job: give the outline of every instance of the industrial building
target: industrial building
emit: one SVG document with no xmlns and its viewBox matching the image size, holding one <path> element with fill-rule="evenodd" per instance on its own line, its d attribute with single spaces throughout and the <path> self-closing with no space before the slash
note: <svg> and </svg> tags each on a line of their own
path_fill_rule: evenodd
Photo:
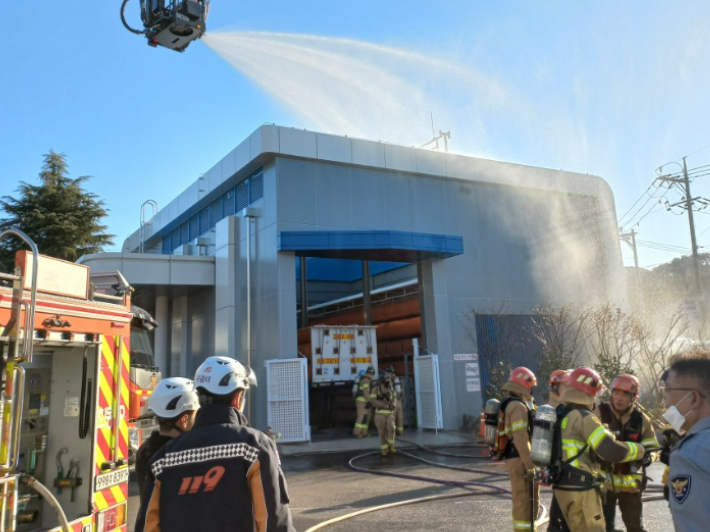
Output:
<svg viewBox="0 0 710 532">
<path fill-rule="evenodd" d="M 420 355 L 438 354 L 438 383 L 438 428 L 459 429 L 464 415 L 480 413 L 487 376 L 485 361 L 496 357 L 497 328 L 502 322 L 523 323 L 540 304 L 562 305 L 580 301 L 614 301 L 625 292 L 613 197 L 609 186 L 599 177 L 526 166 L 264 124 L 165 207 L 144 210 L 140 227 L 126 240 L 121 253 L 102 253 L 81 259 L 95 270 L 119 269 L 135 288 L 134 302 L 151 312 L 159 323 L 154 339 L 157 364 L 169 375 L 192 375 L 202 359 L 212 354 L 227 355 L 252 364 L 261 383 L 253 392 L 251 415 L 254 427 L 266 428 L 271 390 L 267 390 L 266 361 L 310 357 L 312 347 L 305 326 L 321 323 L 334 324 L 372 323 L 377 325 L 379 364 L 394 364 L 400 374 L 410 372 L 414 350 L 412 340 L 419 339 Z M 539 345 L 519 345 L 519 360 L 534 367 Z M 316 408 L 324 395 L 311 396 L 311 409 Z"/>
</svg>

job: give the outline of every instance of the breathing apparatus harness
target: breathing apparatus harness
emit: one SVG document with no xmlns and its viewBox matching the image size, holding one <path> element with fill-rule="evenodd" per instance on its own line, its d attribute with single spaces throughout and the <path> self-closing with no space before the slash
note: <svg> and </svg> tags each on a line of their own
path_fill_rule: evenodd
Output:
<svg viewBox="0 0 710 532">
<path fill-rule="evenodd" d="M 554 425 L 554 432 L 551 459 L 549 465 L 539 470 L 536 476 L 536 482 L 547 485 L 552 484 L 555 489 L 566 491 L 586 491 L 590 489 L 602 489 L 602 479 L 592 472 L 571 465 L 574 461 L 586 452 L 589 446 L 585 443 L 578 453 L 566 460 L 563 460 L 562 431 L 562 423 L 573 410 L 579 410 L 583 416 L 593 414 L 590 410 L 582 406 L 563 404 L 556 408 L 557 419 Z M 590 454 L 594 451 L 590 450 Z"/>
<path fill-rule="evenodd" d="M 616 418 L 612 412 L 612 408 L 610 404 L 606 403 L 599 404 L 601 422 L 609 427 L 619 441 L 630 441 L 636 443 L 640 443 L 642 438 L 644 421 L 642 413 L 635 402 L 632 405 L 632 410 L 629 420 L 626 424 L 621 424 L 619 432 L 614 430 Z M 614 464 L 602 463 L 604 469 L 612 473 L 611 481 L 616 491 L 613 474 L 628 475 L 639 473 L 640 468 L 642 476 L 638 487 L 643 491 L 647 483 L 646 468 L 650 464 L 651 453 L 645 453 L 643 458 L 637 461 Z"/>
<path fill-rule="evenodd" d="M 506 434 L 505 427 L 505 411 L 507 407 L 511 402 L 516 401 L 522 403 L 526 409 L 528 417 L 528 437 L 531 437 L 535 413 L 521 397 L 516 395 L 510 395 L 502 401 L 498 413 L 497 427 L 495 441 L 491 455 L 494 460 L 499 460 L 511 458 L 516 458 L 520 456 L 510 437 Z"/>
</svg>

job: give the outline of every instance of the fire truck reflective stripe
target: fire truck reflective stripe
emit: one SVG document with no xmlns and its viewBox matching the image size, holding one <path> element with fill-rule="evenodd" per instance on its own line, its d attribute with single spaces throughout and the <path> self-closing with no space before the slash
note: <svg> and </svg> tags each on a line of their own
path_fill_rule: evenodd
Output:
<svg viewBox="0 0 710 532">
<path fill-rule="evenodd" d="M 95 458 L 95 475 L 102 473 L 101 467 L 104 463 L 128 457 L 128 443 L 129 433 L 127 420 L 129 399 L 129 388 L 128 384 L 130 376 L 129 367 L 130 353 L 127 338 L 121 341 L 121 337 L 104 336 L 102 340 L 99 377 L 99 408 L 96 414 L 97 422 Z M 127 483 L 106 488 L 94 494 L 94 507 L 98 512 L 124 502 L 128 500 L 128 488 Z M 114 456 L 115 442 L 115 433 L 114 428 L 117 421 L 119 423 L 118 440 L 118 456 Z M 116 394 L 117 373 L 121 371 L 121 388 Z M 120 345 L 121 351 L 117 362 L 116 349 Z M 116 403 L 119 399 L 118 419 L 115 419 L 117 414 Z"/>
<path fill-rule="evenodd" d="M 129 386 L 130 378 L 130 370 L 129 366 L 130 360 L 130 354 L 129 347 L 125 341 L 122 343 L 121 364 L 122 377 L 121 382 L 121 404 L 124 414 L 120 421 L 120 441 L 119 439 L 121 458 L 128 458 L 129 432 L 128 417 L 130 398 L 130 390 Z"/>
<path fill-rule="evenodd" d="M 108 504 L 105 498 L 101 492 L 96 492 L 98 493 L 95 493 L 94 501 L 94 505 L 96 510 L 102 510 L 108 508 Z"/>
<path fill-rule="evenodd" d="M 123 493 L 121 485 L 117 485 L 112 487 L 111 486 L 110 490 L 114 498 L 117 502 L 122 502 L 126 500 Z"/>
<path fill-rule="evenodd" d="M 85 526 L 93 524 L 93 517 L 88 517 L 69 523 L 71 528 L 72 532 L 82 532 Z M 50 532 L 62 532 L 62 528 L 60 527 L 49 529 L 44 529 Z"/>
</svg>

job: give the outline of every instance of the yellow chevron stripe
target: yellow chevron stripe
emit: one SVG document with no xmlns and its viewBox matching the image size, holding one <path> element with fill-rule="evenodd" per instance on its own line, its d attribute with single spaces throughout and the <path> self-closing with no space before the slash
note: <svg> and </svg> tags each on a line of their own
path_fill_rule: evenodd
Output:
<svg viewBox="0 0 710 532">
<path fill-rule="evenodd" d="M 106 457 L 103 454 L 103 453 L 98 444 L 95 447 L 95 464 L 99 466 L 100 469 L 101 464 L 102 464 L 107 461 Z"/>
<path fill-rule="evenodd" d="M 121 489 L 120 485 L 117 485 L 110 488 L 111 492 L 115 499 L 117 504 L 120 503 L 125 502 L 126 500 Z"/>
<path fill-rule="evenodd" d="M 100 380 L 100 387 L 101 391 L 108 402 L 110 407 L 113 402 L 113 391 L 112 386 L 107 380 L 105 376 L 101 375 Z"/>
<path fill-rule="evenodd" d="M 105 498 L 101 492 L 95 492 L 95 497 L 94 502 L 98 510 L 100 511 L 105 509 L 108 508 L 108 504 Z"/>
<path fill-rule="evenodd" d="M 113 351 L 108 344 L 108 340 L 105 336 L 102 345 L 102 353 L 107 362 L 108 367 L 113 367 L 115 363 L 115 357 Z"/>
<path fill-rule="evenodd" d="M 122 371 L 125 370 L 125 374 L 129 376 L 122 380 L 120 393 L 122 403 L 125 404 L 126 411 L 126 415 L 121 419 L 119 428 L 121 443 L 127 447 L 128 445 L 129 432 L 128 423 L 128 409 L 130 405 L 130 394 L 128 382 L 130 379 L 130 355 L 128 347 L 125 342 L 122 342 L 121 359 Z"/>
</svg>

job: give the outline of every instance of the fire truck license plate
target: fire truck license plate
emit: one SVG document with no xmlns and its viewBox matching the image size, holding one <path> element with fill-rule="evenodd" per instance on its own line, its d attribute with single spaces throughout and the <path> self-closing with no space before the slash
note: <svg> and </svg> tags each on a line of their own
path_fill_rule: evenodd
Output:
<svg viewBox="0 0 710 532">
<path fill-rule="evenodd" d="M 121 483 L 128 482 L 129 476 L 129 469 L 125 466 L 124 468 L 106 473 L 101 474 L 95 478 L 95 491 L 99 491 Z"/>
</svg>

